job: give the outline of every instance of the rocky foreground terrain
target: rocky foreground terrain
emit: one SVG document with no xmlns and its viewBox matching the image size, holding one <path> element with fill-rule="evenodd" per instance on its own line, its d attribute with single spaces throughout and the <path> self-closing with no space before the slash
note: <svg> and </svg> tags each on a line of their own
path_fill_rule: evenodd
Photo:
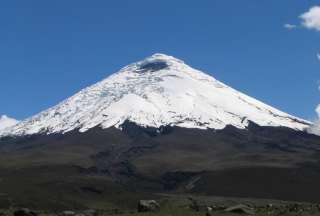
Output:
<svg viewBox="0 0 320 216">
<path fill-rule="evenodd" d="M 26 208 L 12 207 L 8 209 L 4 209 L 0 210 L 0 215 L 3 216 L 98 216 L 117 215 L 128 216 L 126 215 L 138 216 L 142 215 L 147 216 L 151 215 L 160 216 L 216 216 L 234 216 L 238 215 L 277 216 L 283 215 L 294 216 L 315 216 L 320 215 L 320 204 L 310 203 L 306 203 L 288 202 L 275 200 L 243 199 L 232 198 L 212 197 L 193 197 L 185 195 L 167 195 L 161 194 L 162 198 L 158 200 L 138 200 L 137 203 L 136 208 L 116 208 L 90 209 L 64 210 L 33 210 Z"/>
</svg>

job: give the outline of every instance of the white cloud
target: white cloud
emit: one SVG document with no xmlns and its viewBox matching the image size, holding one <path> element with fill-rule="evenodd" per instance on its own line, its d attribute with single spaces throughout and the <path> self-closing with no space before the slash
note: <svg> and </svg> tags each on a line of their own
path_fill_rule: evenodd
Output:
<svg viewBox="0 0 320 216">
<path fill-rule="evenodd" d="M 315 6 L 313 7 L 312 7 L 306 12 L 299 17 L 302 19 L 302 26 L 308 29 L 319 31 L 320 31 L 320 6 Z"/>
<path fill-rule="evenodd" d="M 19 121 L 12 118 L 7 117 L 9 116 L 3 115 L 1 116 L 0 117 L 0 130 L 3 130 L 9 127 L 13 126 L 19 122 Z"/>
<path fill-rule="evenodd" d="M 316 109 L 317 110 L 315 110 L 318 116 L 318 118 L 319 119 L 315 120 L 314 124 L 307 129 L 307 132 L 317 135 L 319 135 L 320 137 L 320 104 L 319 104 Z M 320 91 L 320 86 L 318 88 Z"/>
<path fill-rule="evenodd" d="M 292 24 L 286 24 L 285 23 L 284 28 L 291 30 L 297 28 L 297 26 Z"/>
<path fill-rule="evenodd" d="M 318 105 L 318 108 L 317 106 L 316 111 L 318 115 L 318 120 L 315 121 L 313 126 L 310 127 L 310 129 L 309 127 L 307 131 L 310 133 L 315 134 L 320 136 L 320 105 Z"/>
<path fill-rule="evenodd" d="M 320 136 L 320 120 L 317 120 L 314 124 L 314 125 L 308 128 L 307 131 L 308 133 Z"/>
<path fill-rule="evenodd" d="M 302 27 L 306 28 L 311 30 L 320 31 L 320 6 L 313 6 L 306 12 L 299 17 L 302 21 Z M 307 129 L 308 132 L 315 134 L 320 136 L 320 103 L 315 110 L 318 115 L 318 120 L 316 120 L 312 126 Z M 317 53 L 316 56 L 319 61 L 320 61 L 320 53 Z M 320 91 L 320 87 L 319 85 L 319 89 Z"/>
</svg>

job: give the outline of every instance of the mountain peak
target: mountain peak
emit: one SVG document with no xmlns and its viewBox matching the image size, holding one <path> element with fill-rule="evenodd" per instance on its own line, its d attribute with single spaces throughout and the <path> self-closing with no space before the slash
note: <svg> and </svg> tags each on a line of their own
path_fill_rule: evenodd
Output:
<svg viewBox="0 0 320 216">
<path fill-rule="evenodd" d="M 146 60 L 143 61 L 149 61 L 156 60 L 170 62 L 184 63 L 183 61 L 179 59 L 172 56 L 161 53 L 156 53 L 152 55 L 144 59 Z"/>
<path fill-rule="evenodd" d="M 189 66 L 182 61 L 171 56 L 157 53 L 138 62 L 129 65 L 98 83 L 84 89 L 57 105 L 40 113 L 5 131 L 0 131 L 0 136 L 7 135 L 20 135 L 40 133 L 63 133 L 74 130 L 84 132 L 94 127 L 99 126 L 103 128 L 115 127 L 120 128 L 125 121 L 130 121 L 144 127 L 159 127 L 168 125 L 188 128 L 213 129 L 222 129 L 228 125 L 232 125 L 239 128 L 246 128 L 250 121 L 262 126 L 283 126 L 303 131 L 310 123 L 280 111 L 244 94 L 226 85 L 206 74 Z"/>
<path fill-rule="evenodd" d="M 135 63 L 129 65 L 120 70 L 120 72 L 128 71 L 142 74 L 148 72 L 154 72 L 164 70 L 168 70 L 176 68 L 180 68 L 184 66 L 185 66 L 184 62 L 181 60 L 169 55 L 158 53 L 156 53 L 142 60 Z"/>
</svg>

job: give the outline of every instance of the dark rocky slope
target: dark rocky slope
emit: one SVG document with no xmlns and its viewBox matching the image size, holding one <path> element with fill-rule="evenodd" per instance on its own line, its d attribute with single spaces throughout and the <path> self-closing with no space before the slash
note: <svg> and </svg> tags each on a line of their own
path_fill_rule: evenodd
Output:
<svg viewBox="0 0 320 216">
<path fill-rule="evenodd" d="M 262 127 L 252 123 L 244 130 L 229 126 L 222 130 L 202 130 L 173 127 L 151 128 L 142 128 L 131 122 L 125 122 L 121 130 L 113 128 L 103 129 L 96 127 L 84 133 L 74 131 L 66 134 L 34 135 L 26 137 L 2 138 L 0 144 L 0 202 L 4 205 L 12 202 L 59 206 L 63 204 L 68 205 L 82 206 L 94 201 L 108 200 L 112 203 L 120 203 L 125 197 L 148 196 L 154 193 L 191 193 L 207 195 L 245 197 L 307 201 L 320 201 L 320 195 L 317 190 L 320 180 L 320 137 L 286 128 Z M 33 191 L 38 191 L 39 195 L 34 194 Z M 51 200 L 60 200 L 55 202 Z"/>
</svg>

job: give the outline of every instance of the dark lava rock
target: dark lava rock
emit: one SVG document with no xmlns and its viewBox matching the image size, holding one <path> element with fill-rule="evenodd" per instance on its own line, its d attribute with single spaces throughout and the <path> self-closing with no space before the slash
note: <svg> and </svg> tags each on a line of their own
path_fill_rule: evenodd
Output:
<svg viewBox="0 0 320 216">
<path fill-rule="evenodd" d="M 169 65 L 164 61 L 154 61 L 146 63 L 141 66 L 140 67 L 140 72 L 146 72 L 148 71 L 153 72 L 161 70 L 169 67 Z"/>
</svg>

